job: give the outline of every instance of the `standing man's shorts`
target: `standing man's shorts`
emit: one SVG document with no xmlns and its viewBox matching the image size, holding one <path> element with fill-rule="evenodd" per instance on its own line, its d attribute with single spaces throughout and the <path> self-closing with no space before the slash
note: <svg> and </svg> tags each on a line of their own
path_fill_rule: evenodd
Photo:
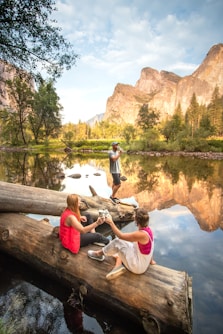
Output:
<svg viewBox="0 0 223 334">
<path fill-rule="evenodd" d="M 120 175 L 120 173 L 112 173 L 113 183 L 114 185 L 118 185 L 121 184 Z"/>
</svg>

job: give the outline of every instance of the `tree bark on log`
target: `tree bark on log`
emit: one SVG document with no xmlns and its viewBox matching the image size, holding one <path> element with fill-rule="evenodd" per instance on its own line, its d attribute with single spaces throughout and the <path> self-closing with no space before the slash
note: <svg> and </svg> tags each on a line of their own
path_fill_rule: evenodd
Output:
<svg viewBox="0 0 223 334">
<path fill-rule="evenodd" d="M 0 181 L 0 212 L 16 212 L 60 216 L 66 205 L 66 201 L 68 193 L 22 185 L 18 185 Z M 99 209 L 107 209 L 110 213 L 115 223 L 116 222 L 121 221 L 126 222 L 133 221 L 134 210 L 135 206 L 123 203 L 115 204 L 109 199 L 104 198 L 97 195 L 94 189 L 90 187 L 92 197 L 88 196 L 80 196 L 81 200 L 81 207 L 80 207 L 82 215 L 89 213 L 95 219 L 97 219 Z"/>
<path fill-rule="evenodd" d="M 35 220 L 22 214 L 12 213 L 0 213 L 0 249 L 5 252 L 39 270 L 43 273 L 60 281 L 64 284 L 76 289 L 84 300 L 92 300 L 99 305 L 106 306 L 118 314 L 126 315 L 136 322 L 141 323 L 148 334 L 165 333 L 178 333 L 187 334 L 192 332 L 192 290 L 191 279 L 185 272 L 169 269 L 158 265 L 150 266 L 146 273 L 141 275 L 137 275 L 127 271 L 125 274 L 111 282 L 106 280 L 105 275 L 111 270 L 114 263 L 112 259 L 106 257 L 105 261 L 101 262 L 94 261 L 88 258 L 87 253 L 87 249 L 99 249 L 94 245 L 81 248 L 80 252 L 75 255 L 62 247 L 58 237 L 57 228 L 53 227 L 49 222 Z"/>
</svg>

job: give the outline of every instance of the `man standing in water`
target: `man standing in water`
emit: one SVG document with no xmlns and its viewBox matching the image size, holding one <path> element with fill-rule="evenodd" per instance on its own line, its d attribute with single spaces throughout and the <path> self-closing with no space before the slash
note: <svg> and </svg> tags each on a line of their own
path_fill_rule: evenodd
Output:
<svg viewBox="0 0 223 334">
<path fill-rule="evenodd" d="M 110 171 L 111 174 L 113 179 L 112 190 L 112 194 L 110 197 L 111 200 L 115 203 L 119 203 L 119 199 L 115 197 L 116 194 L 118 190 L 121 186 L 121 182 L 120 177 L 121 173 L 120 168 L 120 161 L 119 159 L 122 153 L 122 150 L 118 147 L 119 143 L 117 142 L 113 142 L 112 145 L 112 149 L 113 150 L 109 151 Z"/>
</svg>

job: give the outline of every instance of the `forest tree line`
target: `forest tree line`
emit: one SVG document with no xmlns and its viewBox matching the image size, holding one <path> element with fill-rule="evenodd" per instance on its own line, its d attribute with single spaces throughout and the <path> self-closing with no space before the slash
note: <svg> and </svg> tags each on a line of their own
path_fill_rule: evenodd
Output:
<svg viewBox="0 0 223 334">
<path fill-rule="evenodd" d="M 126 144 L 136 140 L 141 141 L 142 145 L 142 149 L 153 149 L 155 144 L 159 150 L 168 146 L 175 150 L 179 149 L 182 150 L 187 143 L 202 142 L 206 138 L 215 137 L 222 137 L 223 133 L 223 96 L 220 95 L 218 86 L 214 89 L 210 103 L 207 106 L 198 104 L 195 92 L 192 96 L 190 103 L 184 115 L 179 104 L 173 114 L 168 116 L 164 119 L 160 120 L 160 111 L 153 108 L 149 108 L 149 104 L 143 104 L 139 109 L 135 125 L 123 123 L 118 125 L 113 122 L 108 120 L 97 122 L 92 127 L 86 122 L 80 122 L 77 124 L 69 123 L 62 126 L 62 118 L 61 114 L 62 108 L 52 80 L 45 81 L 40 79 L 35 91 L 30 85 L 23 76 L 18 75 L 12 80 L 8 80 L 5 82 L 10 100 L 13 107 L 0 109 L 0 144 L 17 146 L 22 145 L 45 143 L 52 139 L 56 139 L 65 145 L 71 147 L 77 141 L 108 139 L 115 138 L 126 142 Z"/>
</svg>

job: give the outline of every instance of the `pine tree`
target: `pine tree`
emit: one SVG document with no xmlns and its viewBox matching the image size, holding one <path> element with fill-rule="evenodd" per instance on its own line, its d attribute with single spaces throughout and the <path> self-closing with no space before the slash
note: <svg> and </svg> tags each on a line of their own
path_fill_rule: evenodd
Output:
<svg viewBox="0 0 223 334">
<path fill-rule="evenodd" d="M 216 134 L 221 136 L 223 133 L 223 99 L 220 95 L 219 90 L 220 89 L 216 86 L 213 92 L 211 101 L 209 105 L 208 106 L 208 111 L 211 124 L 215 129 Z"/>
<path fill-rule="evenodd" d="M 148 104 L 143 104 L 139 111 L 137 118 L 137 124 L 142 131 L 144 132 L 149 129 L 151 129 L 158 123 L 159 117 L 159 112 L 158 112 L 154 109 L 149 109 L 149 108 Z"/>
<path fill-rule="evenodd" d="M 199 105 L 197 101 L 196 95 L 197 94 L 193 93 L 190 103 L 189 107 L 187 109 L 185 117 L 185 121 L 189 127 L 190 129 L 192 139 L 194 136 L 195 131 L 199 128 L 199 126 L 201 118 L 201 111 Z"/>
</svg>

